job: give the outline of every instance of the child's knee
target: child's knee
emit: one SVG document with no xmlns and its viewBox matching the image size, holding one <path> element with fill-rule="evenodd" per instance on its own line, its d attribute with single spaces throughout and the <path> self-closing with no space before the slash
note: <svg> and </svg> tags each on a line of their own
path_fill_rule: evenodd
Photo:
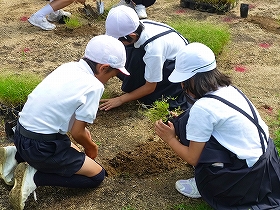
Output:
<svg viewBox="0 0 280 210">
<path fill-rule="evenodd" d="M 102 168 L 101 172 L 94 176 L 90 178 L 92 181 L 92 186 L 90 187 L 94 188 L 100 185 L 105 178 L 106 172 L 103 168 Z"/>
</svg>

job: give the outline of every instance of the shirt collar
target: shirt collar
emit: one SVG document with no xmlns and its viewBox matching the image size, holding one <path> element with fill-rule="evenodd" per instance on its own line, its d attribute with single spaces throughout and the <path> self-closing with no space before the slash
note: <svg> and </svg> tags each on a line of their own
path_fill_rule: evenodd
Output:
<svg viewBox="0 0 280 210">
<path fill-rule="evenodd" d="M 87 62 L 82 59 L 79 60 L 80 65 L 81 63 L 84 68 L 82 69 L 86 69 L 90 74 L 94 75 L 93 71 L 92 70 L 88 64 L 87 63 Z"/>
</svg>

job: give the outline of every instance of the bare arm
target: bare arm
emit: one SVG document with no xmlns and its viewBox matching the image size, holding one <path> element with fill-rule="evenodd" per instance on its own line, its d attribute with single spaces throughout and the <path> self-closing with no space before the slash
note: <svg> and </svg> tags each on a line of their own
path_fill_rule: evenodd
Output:
<svg viewBox="0 0 280 210">
<path fill-rule="evenodd" d="M 87 123 L 82 121 L 76 120 L 75 120 L 72 128 L 70 132 L 75 141 L 84 147 L 86 155 L 93 159 L 94 159 L 97 157 L 98 151 L 98 147 L 92 140 L 90 133 L 86 127 Z"/>
<path fill-rule="evenodd" d="M 126 93 L 118 97 L 113 98 L 109 99 L 101 99 L 101 101 L 99 102 L 103 103 L 99 106 L 100 110 L 104 110 L 107 111 L 111 109 L 119 106 L 123 104 L 124 103 L 131 101 L 136 100 L 145 96 L 151 93 L 155 90 L 157 83 L 151 83 L 146 81 L 146 83 L 142 86 L 129 93 Z"/>
<path fill-rule="evenodd" d="M 191 165 L 196 166 L 198 162 L 200 156 L 205 145 L 205 143 L 190 141 L 190 145 L 189 146 L 185 146 L 180 143 L 176 137 L 175 130 L 173 124 L 170 122 L 168 122 L 168 125 L 164 124 L 161 119 L 155 123 L 155 128 L 156 134 L 172 148 L 178 155 L 180 157 Z"/>
</svg>

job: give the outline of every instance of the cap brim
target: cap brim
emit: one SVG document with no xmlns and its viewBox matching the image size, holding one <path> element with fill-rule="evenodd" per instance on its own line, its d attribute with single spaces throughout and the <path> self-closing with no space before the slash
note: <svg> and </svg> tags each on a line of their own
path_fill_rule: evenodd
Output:
<svg viewBox="0 0 280 210">
<path fill-rule="evenodd" d="M 175 68 L 174 70 L 168 78 L 169 81 L 173 83 L 177 83 L 182 82 L 187 80 L 196 74 L 194 73 L 178 72 Z"/>
<path fill-rule="evenodd" d="M 120 70 L 123 74 L 127 75 L 131 75 L 130 74 L 124 67 L 122 68 L 118 68 L 118 70 Z"/>
</svg>

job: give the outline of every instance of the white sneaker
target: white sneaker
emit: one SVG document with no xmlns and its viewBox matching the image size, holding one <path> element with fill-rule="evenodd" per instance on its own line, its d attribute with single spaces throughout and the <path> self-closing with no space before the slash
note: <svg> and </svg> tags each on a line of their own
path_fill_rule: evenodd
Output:
<svg viewBox="0 0 280 210">
<path fill-rule="evenodd" d="M 59 20 L 63 17 L 70 17 L 71 15 L 71 13 L 70 12 L 66 12 L 62 10 L 58 10 L 58 11 L 53 12 L 48 15 L 47 20 L 51 22 L 59 22 Z"/>
<path fill-rule="evenodd" d="M 143 19 L 147 18 L 146 7 L 144 5 L 140 4 L 139 4 L 135 6 L 135 10 L 139 18 L 139 19 Z"/>
<path fill-rule="evenodd" d="M 23 210 L 25 205 L 25 202 L 30 194 L 35 191 L 36 187 L 36 186 L 33 179 L 35 174 L 37 170 L 34 168 L 25 163 L 21 163 L 16 167 L 15 174 L 15 184 L 10 193 L 9 196 L 10 203 L 14 209 L 19 210 Z"/>
<path fill-rule="evenodd" d="M 195 178 L 191 178 L 187 180 L 178 180 L 175 185 L 176 189 L 182 194 L 188 197 L 195 198 L 200 198 L 201 196 L 198 190 L 196 183 Z"/>
<path fill-rule="evenodd" d="M 28 19 L 29 23 L 30 23 L 35 26 L 39 27 L 44 30 L 51 30 L 55 29 L 56 26 L 53 24 L 47 21 L 48 20 L 44 17 L 37 17 L 33 15 Z"/>
<path fill-rule="evenodd" d="M 15 158 L 15 153 L 16 155 L 17 150 L 15 146 L 8 146 L 6 147 L 1 147 L 0 150 L 0 174 L 1 178 L 5 181 L 6 184 L 11 186 L 14 185 L 14 171 L 16 167 L 18 164 Z"/>
</svg>

